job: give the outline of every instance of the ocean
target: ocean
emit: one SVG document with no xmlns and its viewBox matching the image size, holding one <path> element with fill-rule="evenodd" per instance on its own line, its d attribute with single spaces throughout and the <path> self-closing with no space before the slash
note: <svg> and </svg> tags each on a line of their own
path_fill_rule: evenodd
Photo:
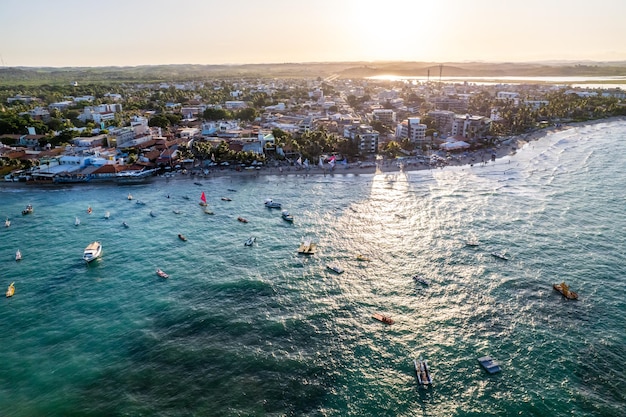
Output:
<svg viewBox="0 0 626 417">
<path fill-rule="evenodd" d="M 604 121 L 553 133 L 518 150 L 516 154 L 482 165 L 394 173 L 360 174 L 356 169 L 338 170 L 331 175 L 276 175 L 157 179 L 147 184 L 122 186 L 85 184 L 60 187 L 0 185 L 0 220 L 9 217 L 12 226 L 0 229 L 0 283 L 3 289 L 15 281 L 15 296 L 0 301 L 0 416 L 626 416 L 626 214 L 626 173 L 623 154 L 626 121 Z M 434 382 L 431 388 L 418 388 L 412 360 L 419 356 L 429 361 Z M 87 265 L 82 259 L 83 249 L 95 239 L 103 243 L 102 257 Z M 476 360 L 488 354 L 501 364 L 502 372 L 490 376 Z M 265 198 L 274 198 L 295 217 L 292 224 L 281 219 L 280 210 L 264 208 Z M 564 280 L 580 296 L 578 301 L 567 300 L 551 287 Z M 307 238 L 319 245 L 312 256 L 297 255 L 298 245 Z M 396 322 L 389 326 L 371 318 L 375 312 L 389 315 Z M 205 214 L 197 202 L 204 191 L 213 215 Z M 428 287 L 411 279 L 419 274 L 431 282 Z M 346 271 L 339 275 L 325 268 L 331 263 Z M 505 251 L 509 261 L 491 256 L 492 251 Z M 35 212 L 22 216 L 21 210 L 31 203 Z M 169 280 L 156 276 L 156 267 L 169 274 Z M 251 235 L 257 238 L 253 247 L 243 245 Z M 470 237 L 479 240 L 479 246 L 466 246 Z M 22 252 L 23 260 L 15 262 L 16 249 Z M 357 261 L 359 253 L 371 261 Z"/>
</svg>

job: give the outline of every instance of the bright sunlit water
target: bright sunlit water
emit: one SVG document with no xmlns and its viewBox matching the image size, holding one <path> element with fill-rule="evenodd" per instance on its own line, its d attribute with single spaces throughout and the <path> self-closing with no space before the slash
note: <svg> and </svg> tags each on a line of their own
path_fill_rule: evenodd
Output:
<svg viewBox="0 0 626 417">
<path fill-rule="evenodd" d="M 333 175 L 159 179 L 138 186 L 86 185 L 52 188 L 0 185 L 0 221 L 8 216 L 13 224 L 0 230 L 0 282 L 3 291 L 15 281 L 15 297 L 0 300 L 2 363 L 0 374 L 0 416 L 254 416 L 480 416 L 626 416 L 626 283 L 624 261 L 626 237 L 626 173 L 622 148 L 626 132 L 626 121 L 613 121 L 559 132 L 528 144 L 515 155 L 481 166 L 369 175 L 339 170 Z M 434 383 L 431 389 L 418 389 L 411 359 L 420 355 L 430 361 Z M 104 245 L 103 257 L 86 266 L 81 258 L 85 246 L 97 239 Z M 503 372 L 489 376 L 476 361 L 485 354 L 501 362 Z M 552 284 L 565 280 L 581 298 L 570 302 L 552 289 Z M 306 258 L 295 253 L 303 236 L 318 243 L 318 253 Z M 280 210 L 266 209 L 262 202 L 271 197 L 294 215 L 293 225 L 281 220 Z M 396 322 L 389 327 L 371 318 L 372 312 L 388 313 Z M 204 190 L 214 215 L 204 214 L 197 201 Z M 410 277 L 423 274 L 432 285 L 416 284 Z M 490 255 L 494 250 L 507 251 L 509 262 Z M 330 263 L 346 270 L 339 276 L 324 267 Z M 167 281 L 155 275 L 157 266 L 171 275 Z M 28 202 L 34 205 L 33 215 L 20 215 Z M 471 236 L 481 241 L 477 248 L 464 245 Z M 243 246 L 250 235 L 258 237 L 254 247 Z M 20 263 L 13 259 L 18 247 L 24 256 Z M 370 262 L 356 261 L 359 253 L 372 258 Z"/>
</svg>

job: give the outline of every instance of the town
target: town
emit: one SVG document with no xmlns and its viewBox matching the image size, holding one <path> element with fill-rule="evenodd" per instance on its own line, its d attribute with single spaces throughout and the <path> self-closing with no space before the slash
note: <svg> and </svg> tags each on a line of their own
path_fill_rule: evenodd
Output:
<svg viewBox="0 0 626 417">
<path fill-rule="evenodd" d="M 440 166 L 453 157 L 478 151 L 489 152 L 509 137 L 564 123 L 626 115 L 626 92 L 618 88 L 586 89 L 554 84 L 500 84 L 401 79 L 351 78 L 332 76 L 324 78 L 284 78 L 236 77 L 180 82 L 87 84 L 75 81 L 66 85 L 14 86 L 0 88 L 0 173 L 6 181 L 41 183 L 73 183 L 99 181 L 140 181 L 154 174 L 172 175 L 176 172 L 207 175 L 215 171 L 307 170 L 320 167 L 331 170 L 340 164 L 350 167 L 372 167 L 376 158 L 390 161 L 407 159 L 423 164 Z"/>
</svg>

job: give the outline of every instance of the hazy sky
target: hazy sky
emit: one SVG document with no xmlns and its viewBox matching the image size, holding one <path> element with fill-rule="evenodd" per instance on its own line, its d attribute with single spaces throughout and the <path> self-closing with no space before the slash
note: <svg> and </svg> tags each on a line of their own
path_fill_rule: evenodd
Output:
<svg viewBox="0 0 626 417">
<path fill-rule="evenodd" d="M 3 66 L 127 66 L 158 64 L 210 64 L 396 60 L 445 62 L 450 61 L 608 60 L 626 60 L 626 0 L 387 0 L 383 1 L 359 0 L 169 0 L 0 0 L 0 55 Z"/>
</svg>

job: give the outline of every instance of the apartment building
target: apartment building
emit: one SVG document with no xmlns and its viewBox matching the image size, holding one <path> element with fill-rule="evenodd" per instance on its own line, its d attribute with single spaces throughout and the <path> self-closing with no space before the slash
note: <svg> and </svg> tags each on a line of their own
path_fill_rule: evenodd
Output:
<svg viewBox="0 0 626 417">
<path fill-rule="evenodd" d="M 426 135 L 427 125 L 420 123 L 421 119 L 418 117 L 410 117 L 403 121 L 397 126 L 396 131 L 396 138 L 401 140 L 402 139 L 408 139 L 412 143 L 419 145 L 423 145 L 426 141 Z"/>
<path fill-rule="evenodd" d="M 396 120 L 396 112 L 391 109 L 387 109 L 382 108 L 378 109 L 373 109 L 372 114 L 373 120 L 379 121 L 385 124 L 391 125 L 395 124 Z"/>
</svg>

